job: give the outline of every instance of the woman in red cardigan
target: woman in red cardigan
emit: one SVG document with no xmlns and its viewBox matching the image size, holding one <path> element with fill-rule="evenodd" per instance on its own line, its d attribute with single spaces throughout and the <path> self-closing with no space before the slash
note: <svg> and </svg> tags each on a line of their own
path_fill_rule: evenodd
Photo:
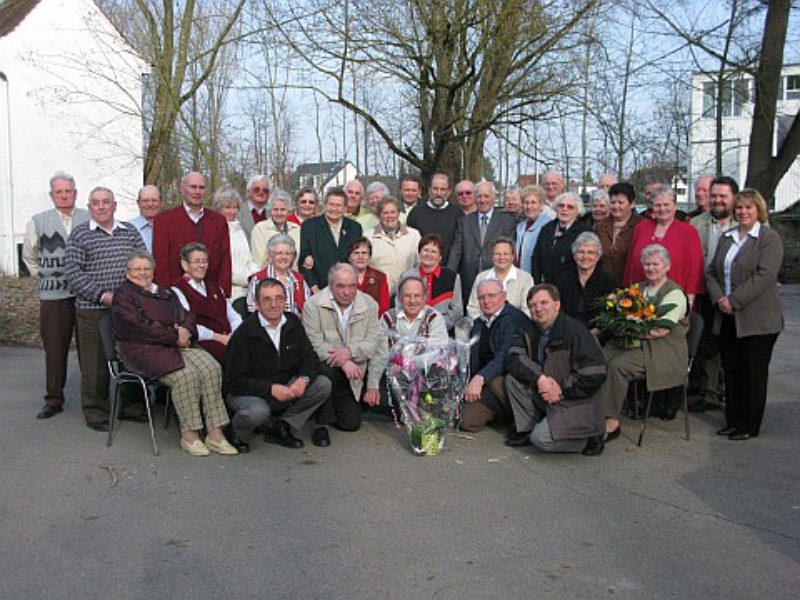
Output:
<svg viewBox="0 0 800 600">
<path fill-rule="evenodd" d="M 703 251 L 699 235 L 694 227 L 675 218 L 677 207 L 675 192 L 667 186 L 659 186 L 654 189 L 652 195 L 654 219 L 645 218 L 635 227 L 629 248 L 622 285 L 645 280 L 645 276 L 641 261 L 642 250 L 651 244 L 659 244 L 667 250 L 671 259 L 670 278 L 682 288 L 688 296 L 691 304 L 696 294 L 705 292 L 703 260 Z"/>
<path fill-rule="evenodd" d="M 352 241 L 348 248 L 348 262 L 355 267 L 358 273 L 358 289 L 371 297 L 378 303 L 379 315 L 383 315 L 390 307 L 390 299 L 386 274 L 368 265 L 372 254 L 372 247 L 370 242 L 365 236 Z"/>
</svg>

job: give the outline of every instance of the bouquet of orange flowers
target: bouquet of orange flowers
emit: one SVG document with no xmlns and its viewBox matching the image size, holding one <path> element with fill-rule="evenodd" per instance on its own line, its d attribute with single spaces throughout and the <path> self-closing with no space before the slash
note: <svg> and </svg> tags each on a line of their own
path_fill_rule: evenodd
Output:
<svg viewBox="0 0 800 600">
<path fill-rule="evenodd" d="M 618 289 L 599 301 L 603 310 L 592 320 L 591 324 L 601 330 L 609 332 L 618 337 L 625 347 L 635 347 L 641 338 L 645 336 L 654 328 L 663 328 L 670 329 L 676 326 L 673 322 L 662 317 L 675 307 L 675 304 L 664 304 L 658 307 L 646 299 L 639 283 L 634 283 L 628 286 Z"/>
</svg>

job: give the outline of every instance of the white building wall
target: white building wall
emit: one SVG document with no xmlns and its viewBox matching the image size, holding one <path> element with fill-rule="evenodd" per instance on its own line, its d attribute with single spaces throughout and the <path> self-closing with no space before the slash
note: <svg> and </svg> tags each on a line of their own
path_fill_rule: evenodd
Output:
<svg viewBox="0 0 800 600">
<path fill-rule="evenodd" d="M 13 32 L 0 39 L 0 70 L 6 77 L 7 103 L 0 101 L 0 145 L 7 135 L 8 146 L 1 145 L 0 165 L 0 272 L 16 273 L 16 256 L 10 254 L 12 246 L 21 243 L 26 224 L 33 214 L 50 207 L 48 181 L 54 171 L 63 170 L 75 176 L 78 190 L 78 206 L 86 207 L 89 191 L 97 185 L 113 189 L 118 199 L 118 217 L 125 220 L 136 215 L 135 197 L 143 179 L 143 139 L 141 113 L 141 77 L 148 67 L 124 41 L 91 0 L 42 0 Z"/>
<path fill-rule="evenodd" d="M 715 117 L 703 117 L 703 82 L 710 80 L 704 76 L 695 74 L 693 78 L 691 105 L 692 126 L 690 132 L 692 190 L 694 181 L 700 176 L 715 173 Z M 723 117 L 723 161 L 723 174 L 735 178 L 742 186 L 746 179 L 750 132 L 752 127 L 752 117 L 753 103 L 749 102 L 742 106 L 742 114 L 738 116 Z M 800 198 L 800 160 L 795 160 L 794 164 L 785 175 L 776 189 L 775 210 L 780 210 Z M 800 104 L 800 100 L 779 100 L 778 105 L 778 116 L 796 114 Z M 800 65 L 790 65 L 783 68 L 783 75 L 800 74 Z"/>
</svg>

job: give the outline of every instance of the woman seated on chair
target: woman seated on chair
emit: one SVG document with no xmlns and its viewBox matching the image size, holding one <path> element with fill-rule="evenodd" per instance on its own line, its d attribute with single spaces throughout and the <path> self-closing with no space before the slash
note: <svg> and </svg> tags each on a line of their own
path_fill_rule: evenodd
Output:
<svg viewBox="0 0 800 600">
<path fill-rule="evenodd" d="M 230 300 L 226 298 L 224 292 L 218 283 L 206 277 L 209 267 L 209 254 L 205 245 L 198 242 L 190 242 L 181 249 L 181 264 L 184 274 L 173 286 L 173 291 L 184 308 L 192 312 L 196 319 L 199 343 L 201 347 L 210 353 L 223 367 L 227 353 L 227 345 L 231 335 L 242 322 L 241 315 L 234 309 Z"/>
<path fill-rule="evenodd" d="M 646 388 L 648 392 L 671 389 L 682 385 L 687 375 L 688 351 L 686 336 L 688 329 L 687 311 L 688 299 L 680 286 L 667 277 L 670 267 L 670 255 L 662 245 L 652 244 L 642 250 L 641 259 L 646 279 L 641 285 L 644 295 L 655 307 L 656 311 L 663 305 L 675 305 L 662 317 L 676 325 L 671 328 L 655 328 L 631 346 L 614 339 L 603 348 L 607 363 L 607 378 L 598 392 L 605 408 L 606 422 L 606 442 L 615 439 L 621 432 L 619 417 L 630 382 L 641 377 L 646 377 Z"/>
<path fill-rule="evenodd" d="M 219 363 L 203 349 L 195 347 L 197 332 L 193 316 L 183 308 L 170 289 L 157 286 L 153 281 L 154 262 L 151 254 L 138 250 L 127 262 L 127 279 L 114 294 L 111 310 L 112 325 L 120 357 L 128 368 L 149 379 L 156 379 L 171 388 L 172 400 L 181 425 L 181 447 L 193 456 L 206 456 L 212 451 L 220 454 L 233 455 L 239 453 L 225 438 L 222 428 L 230 422 L 221 394 L 222 373 Z M 204 442 L 199 433 L 205 427 L 207 434 Z"/>
</svg>

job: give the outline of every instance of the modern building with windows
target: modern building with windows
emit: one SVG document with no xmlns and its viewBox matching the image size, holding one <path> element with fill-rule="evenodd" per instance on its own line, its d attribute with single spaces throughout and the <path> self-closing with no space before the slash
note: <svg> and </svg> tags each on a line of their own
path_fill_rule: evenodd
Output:
<svg viewBox="0 0 800 600">
<path fill-rule="evenodd" d="M 716 102 L 716 81 L 706 74 L 694 73 L 692 89 L 690 142 L 692 182 L 701 175 L 715 173 L 715 133 L 717 109 L 722 112 L 722 174 L 733 177 L 743 184 L 746 178 L 749 142 L 751 132 L 755 90 L 754 80 L 748 75 L 733 75 L 725 81 L 720 106 Z M 782 142 L 800 108 L 800 64 L 788 64 L 782 70 L 776 119 L 775 136 L 772 149 L 774 155 Z M 796 160 L 779 184 L 775 196 L 775 210 L 780 210 L 800 199 L 800 160 Z"/>
</svg>

